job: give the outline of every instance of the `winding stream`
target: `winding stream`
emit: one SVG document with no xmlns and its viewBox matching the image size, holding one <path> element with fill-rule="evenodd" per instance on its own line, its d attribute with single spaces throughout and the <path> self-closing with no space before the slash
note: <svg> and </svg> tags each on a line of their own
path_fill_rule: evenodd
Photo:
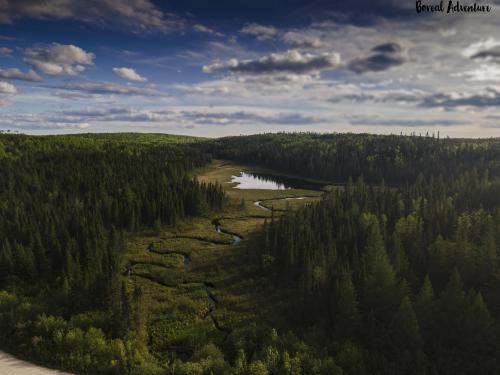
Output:
<svg viewBox="0 0 500 375">
<path fill-rule="evenodd" d="M 233 236 L 233 240 L 231 244 L 232 245 L 236 245 L 240 243 L 242 239 L 243 238 L 234 233 L 227 231 L 223 229 L 222 228 L 220 224 L 215 224 L 215 231 L 218 233 L 222 233 L 226 234 L 231 235 Z"/>
<path fill-rule="evenodd" d="M 221 326 L 219 322 L 213 314 L 217 308 L 219 302 L 217 298 L 213 293 L 213 289 L 215 289 L 215 284 L 208 282 L 204 283 L 205 288 L 209 301 L 209 308 L 205 316 L 205 317 L 210 316 L 215 328 L 220 331 L 226 333 L 223 341 L 225 341 L 230 333 L 232 332 L 232 329 Z"/>
<path fill-rule="evenodd" d="M 225 333 L 224 342 L 228 336 L 233 330 L 222 326 L 213 314 L 217 308 L 219 301 L 212 291 L 217 287 L 211 282 L 206 281 L 202 283 L 206 291 L 209 302 L 209 307 L 207 312 L 204 317 L 210 316 L 215 328 L 220 331 Z M 166 287 L 178 287 L 175 285 L 169 285 L 151 275 L 134 274 L 132 269 L 135 264 L 151 264 L 164 267 L 165 268 L 171 268 L 158 262 L 151 263 L 139 262 L 129 262 L 129 264 L 126 271 L 129 277 L 132 275 L 144 278 Z M 189 266 L 192 260 L 190 253 L 182 251 L 174 251 L 170 250 L 166 251 L 159 251 L 154 248 L 154 243 L 150 243 L 147 248 L 147 252 L 155 253 L 161 255 L 174 254 L 183 255 L 184 266 Z M 230 245 L 235 245 L 239 243 L 242 238 L 236 234 L 225 231 L 218 224 L 215 229 L 219 233 L 225 233 L 233 236 L 233 241 Z M 186 284 L 186 281 L 182 282 Z"/>
<path fill-rule="evenodd" d="M 155 254 L 163 255 L 174 254 L 181 255 L 183 258 L 184 265 L 189 266 L 191 262 L 191 254 L 183 251 L 168 250 L 166 251 L 159 251 L 154 249 L 154 244 L 150 243 L 147 248 L 148 252 L 157 253 Z"/>
<path fill-rule="evenodd" d="M 276 180 L 271 176 L 266 176 L 241 172 L 239 176 L 232 176 L 230 183 L 236 183 L 235 188 L 242 189 L 252 189 L 283 190 L 297 188 L 311 188 L 311 186 L 296 186 L 299 180 L 287 179 Z M 224 342 L 232 331 L 229 327 L 222 326 L 214 314 L 218 307 L 219 301 L 217 297 L 214 293 L 216 287 L 212 282 L 206 281 L 202 283 L 208 299 L 208 309 L 203 318 L 210 317 L 216 330 L 225 333 Z M 184 265 L 189 267 L 192 261 L 190 253 L 182 251 L 165 251 L 155 250 L 153 242 L 147 247 L 147 251 L 162 255 L 173 254 L 177 254 L 183 256 Z M 242 240 L 242 236 L 223 229 L 219 218 L 212 220 L 216 233 L 226 234 L 232 236 L 231 246 L 238 245 Z M 289 197 L 274 199 L 269 199 L 253 202 L 254 205 L 267 212 L 271 212 L 273 208 L 269 208 L 262 204 L 265 201 L 294 200 L 302 200 L 308 198 L 304 196 L 299 197 Z M 227 241 L 209 240 L 201 237 L 193 236 L 178 236 L 175 238 L 186 238 L 193 239 L 214 244 L 227 245 Z M 168 285 L 160 280 L 151 275 L 136 275 L 150 280 L 166 287 L 178 287 L 174 285 Z M 132 274 L 132 268 L 133 264 L 129 264 L 128 274 Z M 176 351 L 182 350 L 177 347 Z"/>
<path fill-rule="evenodd" d="M 253 202 L 254 205 L 267 212 L 271 212 L 273 210 L 263 205 L 262 203 L 266 201 L 271 201 L 290 200 L 302 200 L 308 198 L 308 197 L 303 196 L 301 197 L 289 197 L 273 199 L 268 199 L 264 201 L 257 201 Z"/>
<path fill-rule="evenodd" d="M 265 211 L 269 212 L 273 211 L 272 210 L 262 205 L 261 204 L 262 201 L 256 201 L 255 200 L 254 205 Z"/>
</svg>

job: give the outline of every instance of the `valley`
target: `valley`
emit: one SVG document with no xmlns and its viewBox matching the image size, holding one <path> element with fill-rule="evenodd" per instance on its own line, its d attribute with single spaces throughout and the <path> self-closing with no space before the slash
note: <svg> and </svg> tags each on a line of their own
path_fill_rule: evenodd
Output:
<svg viewBox="0 0 500 375">
<path fill-rule="evenodd" d="M 322 191 L 292 188 L 271 190 L 259 188 L 241 189 L 237 183 L 231 183 L 231 177 L 253 171 L 252 167 L 216 159 L 208 166 L 193 173 L 199 181 L 222 184 L 229 199 L 223 210 L 211 216 L 188 219 L 175 227 L 162 227 L 160 233 L 145 232 L 127 238 L 127 249 L 122 263 L 124 271 L 132 263 L 132 274 L 123 273 L 130 292 L 138 285 L 142 288 L 148 307 L 148 328 L 151 346 L 159 356 L 172 351 L 177 354 L 187 356 L 208 341 L 223 342 L 233 330 L 263 319 L 270 320 L 274 315 L 265 306 L 271 307 L 270 295 L 263 293 L 265 280 L 241 277 L 252 272 L 252 267 L 247 260 L 246 240 L 255 232 L 260 230 L 264 222 L 288 209 L 294 209 L 318 200 Z M 214 218 L 221 224 L 220 232 L 215 231 Z"/>
</svg>

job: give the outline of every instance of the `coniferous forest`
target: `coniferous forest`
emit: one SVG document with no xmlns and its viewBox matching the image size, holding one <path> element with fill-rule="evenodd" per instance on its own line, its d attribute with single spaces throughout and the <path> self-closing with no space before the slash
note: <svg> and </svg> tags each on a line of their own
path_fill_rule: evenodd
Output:
<svg viewBox="0 0 500 375">
<path fill-rule="evenodd" d="M 1 134 L 0 140 L 0 347 L 39 362 L 82 374 L 233 374 L 237 375 L 382 374 L 442 375 L 500 374 L 500 139 L 441 139 L 435 136 L 381 136 L 362 134 L 287 134 L 283 133 L 223 138 L 212 140 L 170 136 L 125 134 L 39 137 Z M 158 310 L 164 320 L 189 316 L 188 308 L 167 310 L 175 301 L 165 298 L 159 307 L 149 302 L 138 283 L 132 287 L 130 273 L 138 279 L 145 275 L 123 266 L 131 238 L 154 236 L 146 233 L 188 229 L 190 238 L 214 246 L 214 230 L 202 235 L 195 234 L 197 217 L 227 228 L 232 208 L 239 225 L 224 235 L 244 234 L 242 243 L 227 245 L 231 259 L 215 258 L 214 272 L 222 273 L 237 269 L 228 284 L 245 286 L 261 297 L 248 310 L 260 313 L 257 319 L 225 293 L 213 295 L 214 284 L 203 279 L 211 303 L 208 312 L 198 315 L 199 328 L 213 320 L 213 333 L 185 331 L 188 319 L 180 318 L 170 327 L 148 319 Z M 325 186 L 317 200 L 294 207 L 265 206 L 260 215 L 241 222 L 241 213 L 256 207 L 221 183 L 198 180 L 215 160 L 243 163 L 320 183 Z M 177 271 L 165 267 L 160 286 L 171 288 Z M 151 241 L 148 252 L 161 252 L 162 234 L 158 246 Z M 238 320 L 231 315 L 222 308 L 249 315 Z M 204 260 L 183 254 L 185 263 Z M 178 284 L 196 283 L 183 275 Z M 250 220 L 262 220 L 246 232 Z M 150 268 L 159 264 L 150 259 Z M 178 332 L 190 332 L 180 338 Z"/>
</svg>

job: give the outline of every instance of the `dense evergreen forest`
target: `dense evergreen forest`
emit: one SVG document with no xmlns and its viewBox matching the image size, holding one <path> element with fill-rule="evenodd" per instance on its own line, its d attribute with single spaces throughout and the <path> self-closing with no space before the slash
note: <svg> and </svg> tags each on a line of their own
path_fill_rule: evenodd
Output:
<svg viewBox="0 0 500 375">
<path fill-rule="evenodd" d="M 443 375 L 500 374 L 500 140 L 484 140 L 342 134 L 269 134 L 211 140 L 182 137 L 132 134 L 35 137 L 20 135 L 0 135 L 0 345 L 33 359 L 81 373 L 110 374 L 358 375 L 381 374 Z M 245 271 L 240 277 L 277 287 L 282 308 L 269 318 L 231 331 L 223 340 L 201 346 L 187 358 L 167 358 L 162 361 L 154 356 L 144 332 L 143 296 L 139 287 L 129 294 L 121 281 L 119 265 L 125 237 L 142 229 L 175 226 L 187 218 L 219 212 L 228 202 L 221 185 L 200 183 L 192 175 L 192 170 L 207 165 L 212 157 L 258 164 L 279 172 L 332 183 L 319 202 L 271 216 L 259 231 L 242 243 Z"/>
<path fill-rule="evenodd" d="M 500 240 L 500 201 L 497 194 L 497 204 L 486 209 L 476 206 L 476 200 L 442 192 L 423 183 L 408 189 L 375 188 L 359 183 L 329 192 L 320 203 L 296 212 L 290 212 L 279 220 L 269 223 L 254 249 L 260 249 L 261 268 L 278 283 L 297 288 L 296 302 L 288 319 L 305 334 L 315 333 L 316 345 L 320 343 L 336 354 L 336 363 L 349 374 L 492 374 L 500 372 L 500 333 L 498 328 L 500 281 L 498 255 Z M 483 190 L 499 192 L 500 183 L 485 183 L 473 193 L 480 195 Z"/>
<path fill-rule="evenodd" d="M 120 283 L 119 260 L 125 232 L 132 233 L 141 228 L 175 223 L 187 216 L 193 216 L 223 206 L 224 194 L 220 186 L 199 183 L 189 175 L 190 171 L 207 163 L 210 158 L 190 146 L 186 137 L 124 135 L 35 137 L 3 134 L 0 139 L 0 289 L 5 289 L 0 294 L 0 342 L 20 352 L 29 340 L 39 340 L 30 356 L 45 361 L 55 352 L 58 364 L 92 373 L 103 372 L 109 367 L 126 374 L 125 362 L 134 360 L 134 355 L 127 353 L 135 346 L 133 338 L 127 336 L 130 326 L 130 302 Z M 75 360 L 68 356 L 75 344 L 89 358 Z M 60 333 L 59 342 L 45 342 L 52 331 Z M 81 314 L 87 311 L 103 311 L 96 316 Z M 116 366 L 112 365 L 113 360 L 120 363 Z"/>
<path fill-rule="evenodd" d="M 207 150 L 221 158 L 237 160 L 263 165 L 285 173 L 297 174 L 315 179 L 345 184 L 349 177 L 355 180 L 362 176 L 365 182 L 395 184 L 413 183 L 420 176 L 427 178 L 441 178 L 448 182 L 467 172 L 474 172 L 481 176 L 488 172 L 496 176 L 500 175 L 500 142 L 495 139 L 472 140 L 458 139 L 443 139 L 427 136 L 390 136 L 366 134 L 327 134 L 303 133 L 299 135 L 291 133 L 253 135 L 244 137 L 226 137 L 204 144 Z"/>
<path fill-rule="evenodd" d="M 254 261 L 260 264 L 261 272 L 286 289 L 294 290 L 287 320 L 301 334 L 332 355 L 336 364 L 347 374 L 496 374 L 500 372 L 500 263 L 500 142 L 496 140 L 441 140 L 429 137 L 410 137 L 355 135 L 278 134 L 220 139 L 210 146 L 220 156 L 261 163 L 283 171 L 348 184 L 333 189 L 317 204 L 295 211 L 288 211 L 277 220 L 266 223 L 264 230 L 250 247 L 256 254 Z"/>
</svg>

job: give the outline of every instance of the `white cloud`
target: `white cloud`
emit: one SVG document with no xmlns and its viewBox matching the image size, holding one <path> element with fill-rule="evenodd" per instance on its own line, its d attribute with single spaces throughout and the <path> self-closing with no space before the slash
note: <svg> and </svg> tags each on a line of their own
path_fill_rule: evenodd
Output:
<svg viewBox="0 0 500 375">
<path fill-rule="evenodd" d="M 203 72 L 208 73 L 227 70 L 228 71 L 250 74 L 289 73 L 302 74 L 306 73 L 317 72 L 324 70 L 330 70 L 340 65 L 340 56 L 335 53 L 316 55 L 306 53 L 302 53 L 296 50 L 293 50 L 281 53 L 274 53 L 255 60 L 245 60 L 231 59 L 226 62 L 217 62 L 203 66 Z"/>
<path fill-rule="evenodd" d="M 31 70 L 25 73 L 16 68 L 4 69 L 0 68 L 0 78 L 7 79 L 13 79 L 36 82 L 41 80 L 41 78 L 35 71 Z"/>
<path fill-rule="evenodd" d="M 2 94 L 9 95 L 13 95 L 17 93 L 17 88 L 13 85 L 9 83 L 2 81 L 0 81 L 0 95 Z"/>
<path fill-rule="evenodd" d="M 318 37 L 301 33 L 302 32 L 289 31 L 282 36 L 282 40 L 287 44 L 295 48 L 318 48 L 322 45 L 321 41 Z"/>
<path fill-rule="evenodd" d="M 57 43 L 52 43 L 47 45 L 40 45 L 30 48 L 24 49 L 24 61 L 38 71 L 50 75 L 75 75 L 84 71 L 89 65 L 93 65 L 94 54 L 86 51 L 81 48 L 74 45 L 65 45 Z"/>
<path fill-rule="evenodd" d="M 240 30 L 241 33 L 254 36 L 259 40 L 266 40 L 271 38 L 277 35 L 278 31 L 275 27 L 271 26 L 264 26 L 259 24 L 253 23 L 251 23 Z"/>
<path fill-rule="evenodd" d="M 480 66 L 471 70 L 460 73 L 455 73 L 451 76 L 458 77 L 463 77 L 470 81 L 474 81 L 483 82 L 485 81 L 500 82 L 500 66 L 485 64 L 481 64 Z"/>
<path fill-rule="evenodd" d="M 148 80 L 144 77 L 138 74 L 134 69 L 130 68 L 123 67 L 121 68 L 113 68 L 113 72 L 120 77 L 127 80 L 134 81 L 144 82 Z"/>
<path fill-rule="evenodd" d="M 477 54 L 485 50 L 487 50 L 500 46 L 500 41 L 497 40 L 493 37 L 488 37 L 490 38 L 479 40 L 481 41 L 477 42 L 471 44 L 466 48 L 462 51 L 462 56 L 467 57 L 472 57 Z"/>
<path fill-rule="evenodd" d="M 486 107 L 496 108 L 500 107 L 500 86 L 489 86 L 480 90 L 462 91 L 454 91 L 426 96 L 420 105 L 424 107 L 440 107 L 449 109 L 452 108 L 469 108 L 473 107 L 478 108 L 488 108 Z"/>
</svg>

